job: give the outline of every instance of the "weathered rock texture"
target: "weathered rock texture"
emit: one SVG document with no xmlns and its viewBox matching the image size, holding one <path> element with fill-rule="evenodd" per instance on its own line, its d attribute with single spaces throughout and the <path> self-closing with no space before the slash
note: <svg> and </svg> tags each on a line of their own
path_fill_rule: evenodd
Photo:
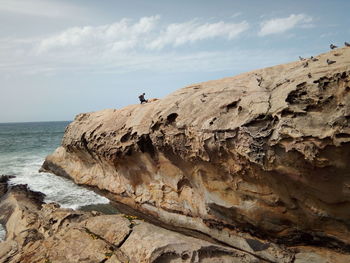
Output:
<svg viewBox="0 0 350 263">
<path fill-rule="evenodd" d="M 336 249 L 347 254 L 350 250 L 350 47 L 319 55 L 317 61 L 300 61 L 259 70 L 223 79 L 201 83 L 180 89 L 161 100 L 141 105 L 132 105 L 119 110 L 110 109 L 92 113 L 81 114 L 67 127 L 62 144 L 54 153 L 46 158 L 43 169 L 59 175 L 72 178 L 76 183 L 96 187 L 106 191 L 109 198 L 119 201 L 170 224 L 200 231 L 230 245 L 246 249 L 254 249 L 237 241 L 238 236 L 246 239 L 257 237 L 288 246 L 301 245 L 314 245 Z M 280 261 L 274 252 L 279 248 L 270 248 L 268 259 Z M 327 58 L 337 61 L 331 65 L 326 64 Z"/>
<path fill-rule="evenodd" d="M 248 253 L 187 236 L 158 227 L 129 216 L 121 215 L 102 215 L 95 212 L 85 212 L 59 208 L 58 204 L 43 204 L 43 194 L 30 191 L 23 184 L 12 188 L 2 199 L 0 203 L 0 220 L 6 227 L 7 233 L 6 240 L 0 243 L 0 263 L 73 263 L 77 262 L 94 263 L 111 263 L 172 262 L 220 262 L 225 263 L 238 262 L 252 263 L 267 262 Z"/>
</svg>

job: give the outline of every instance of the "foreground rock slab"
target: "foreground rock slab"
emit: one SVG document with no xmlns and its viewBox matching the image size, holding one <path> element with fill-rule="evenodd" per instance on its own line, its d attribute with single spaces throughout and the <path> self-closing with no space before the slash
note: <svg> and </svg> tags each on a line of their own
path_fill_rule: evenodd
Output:
<svg viewBox="0 0 350 263">
<path fill-rule="evenodd" d="M 77 262 L 96 263 L 100 262 L 110 263 L 123 262 L 217 262 L 267 262 L 248 253 L 187 236 L 158 227 L 131 216 L 121 215 L 102 215 L 96 212 L 86 212 L 60 208 L 57 204 L 52 203 L 48 204 L 43 203 L 43 194 L 28 190 L 25 186 L 14 186 L 2 198 L 0 204 L 0 220 L 6 227 L 7 233 L 6 240 L 0 243 L 0 263 L 72 263 Z"/>
</svg>

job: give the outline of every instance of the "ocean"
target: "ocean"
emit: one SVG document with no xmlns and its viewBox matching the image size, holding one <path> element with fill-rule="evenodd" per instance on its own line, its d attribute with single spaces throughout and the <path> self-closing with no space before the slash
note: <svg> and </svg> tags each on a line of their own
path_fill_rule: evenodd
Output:
<svg viewBox="0 0 350 263">
<path fill-rule="evenodd" d="M 38 172 L 46 156 L 54 151 L 61 143 L 65 128 L 70 122 L 34 122 L 30 123 L 0 123 L 0 175 L 10 175 L 15 177 L 10 180 L 10 184 L 27 184 L 30 189 L 36 191 L 40 191 L 46 195 L 45 202 L 54 202 L 59 203 L 62 207 L 75 209 L 81 207 L 96 204 L 108 204 L 109 200 L 85 188 L 76 185 L 70 180 L 47 173 L 40 173 Z M 4 235 L 4 229 L 0 225 L 0 241 Z"/>
</svg>

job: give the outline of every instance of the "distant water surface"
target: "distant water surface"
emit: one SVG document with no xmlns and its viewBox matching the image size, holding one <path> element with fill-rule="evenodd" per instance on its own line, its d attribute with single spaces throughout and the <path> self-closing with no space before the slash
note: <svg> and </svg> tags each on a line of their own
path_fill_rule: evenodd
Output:
<svg viewBox="0 0 350 263">
<path fill-rule="evenodd" d="M 10 184 L 27 184 L 32 190 L 43 192 L 46 196 L 45 202 L 58 202 L 62 207 L 71 208 L 76 208 L 93 204 L 107 204 L 109 200 L 91 191 L 76 185 L 70 180 L 47 173 L 40 173 L 38 172 L 46 156 L 54 151 L 61 143 L 65 128 L 70 122 L 34 122 L 32 123 L 0 123 L 0 174 L 13 175 L 16 177 L 10 180 Z M 0 227 L 0 236 L 2 231 Z"/>
</svg>

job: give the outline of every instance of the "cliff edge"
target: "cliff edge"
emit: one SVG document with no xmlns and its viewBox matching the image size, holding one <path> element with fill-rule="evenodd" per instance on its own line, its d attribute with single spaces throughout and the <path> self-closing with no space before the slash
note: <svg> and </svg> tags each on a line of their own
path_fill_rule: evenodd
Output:
<svg viewBox="0 0 350 263">
<path fill-rule="evenodd" d="M 67 128 L 61 146 L 44 161 L 43 170 L 71 178 L 78 184 L 90 186 L 103 190 L 109 198 L 131 206 L 135 209 L 171 225 L 199 231 L 232 246 L 245 247 L 236 238 L 250 237 L 289 247 L 309 245 L 350 253 L 350 48 L 342 48 L 317 56 L 317 61 L 305 60 L 258 70 L 223 79 L 205 82 L 183 88 L 162 99 L 141 105 L 131 105 L 120 110 L 111 109 L 78 115 Z M 273 255 L 264 258 L 271 261 L 282 262 Z M 330 65 L 326 62 L 327 58 L 337 62 Z"/>
</svg>

